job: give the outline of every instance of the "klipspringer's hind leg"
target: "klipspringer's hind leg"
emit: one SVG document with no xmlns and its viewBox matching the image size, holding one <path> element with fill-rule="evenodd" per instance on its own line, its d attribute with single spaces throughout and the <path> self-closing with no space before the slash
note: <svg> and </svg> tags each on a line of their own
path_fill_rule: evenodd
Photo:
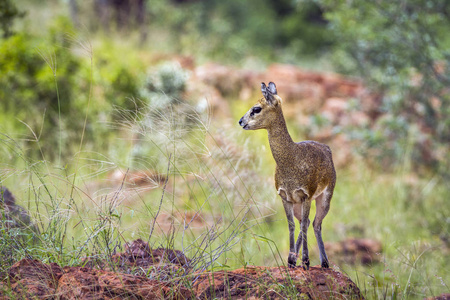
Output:
<svg viewBox="0 0 450 300">
<path fill-rule="evenodd" d="M 316 214 L 313 223 L 314 232 L 315 234 L 319 249 L 321 265 L 324 268 L 329 268 L 329 262 L 325 251 L 324 244 L 322 238 L 321 230 L 322 222 L 328 212 L 330 208 L 330 203 L 333 192 L 329 193 L 327 188 L 323 193 L 316 198 Z"/>
<path fill-rule="evenodd" d="M 293 207 L 294 213 L 295 218 L 298 219 L 298 220 L 301 226 L 302 214 L 302 204 L 300 203 L 294 203 Z M 303 235 L 300 229 L 296 243 L 295 248 L 295 252 L 297 256 L 298 257 L 302 244 L 302 239 Z"/>
<path fill-rule="evenodd" d="M 296 265 L 297 257 L 297 255 L 295 247 L 295 225 L 294 220 L 293 203 L 287 201 L 287 196 L 285 192 L 283 191 L 279 191 L 280 196 L 283 200 L 283 204 L 285 211 L 288 223 L 289 233 L 289 244 L 288 267 L 293 269 Z"/>
<path fill-rule="evenodd" d="M 308 271 L 310 265 L 308 248 L 307 241 L 307 231 L 310 223 L 309 216 L 310 209 L 311 205 L 311 199 L 308 199 L 302 202 L 302 213 L 301 230 L 300 234 L 303 234 L 302 243 L 303 247 L 302 254 L 302 264 L 304 269 Z"/>
</svg>

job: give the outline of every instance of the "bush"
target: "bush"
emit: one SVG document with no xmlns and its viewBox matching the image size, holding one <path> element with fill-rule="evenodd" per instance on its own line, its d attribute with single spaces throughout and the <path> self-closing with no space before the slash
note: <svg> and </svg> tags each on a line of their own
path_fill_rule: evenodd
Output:
<svg viewBox="0 0 450 300">
<path fill-rule="evenodd" d="M 331 29 L 339 42 L 335 46 L 335 61 L 339 71 L 362 76 L 370 87 L 384 97 L 380 112 L 385 115 L 378 120 L 373 128 L 378 133 L 358 135 L 363 137 L 372 136 L 378 137 L 375 147 L 384 151 L 379 152 L 390 157 L 389 162 L 401 160 L 406 155 L 417 165 L 429 165 L 440 166 L 439 162 L 449 161 L 444 155 L 450 141 L 450 36 L 448 35 L 450 2 L 444 0 L 434 1 L 417 0 L 399 3 L 386 0 L 376 1 L 337 1 L 319 0 L 326 12 L 325 16 L 329 20 Z"/>
<path fill-rule="evenodd" d="M 151 107 L 158 109 L 162 109 L 166 108 L 170 105 L 182 102 L 182 92 L 184 91 L 189 74 L 177 63 L 168 62 L 161 65 L 157 68 L 149 71 L 140 90 L 141 96 L 149 101 Z"/>
<path fill-rule="evenodd" d="M 0 32 L 3 32 L 2 36 L 5 38 L 10 37 L 14 33 L 12 29 L 13 24 L 14 20 L 18 18 L 22 18 L 25 15 L 24 12 L 19 11 L 15 5 L 11 0 L 4 0 L 0 1 Z"/>
<path fill-rule="evenodd" d="M 1 101 L 0 106 L 3 112 L 26 123 L 35 135 L 34 142 L 40 135 L 42 141 L 41 146 L 48 149 L 58 149 L 59 133 L 62 126 L 69 131 L 79 128 L 75 121 L 80 112 L 74 103 L 77 94 L 81 89 L 78 82 L 77 73 L 80 67 L 80 63 L 71 52 L 71 45 L 64 36 L 71 30 L 67 23 L 58 22 L 49 32 L 49 39 L 52 46 L 38 42 L 36 38 L 25 33 L 19 33 L 4 40 L 0 47 L 0 95 Z M 67 141 L 68 136 L 60 137 Z M 47 134 L 41 135 L 43 129 Z"/>
</svg>

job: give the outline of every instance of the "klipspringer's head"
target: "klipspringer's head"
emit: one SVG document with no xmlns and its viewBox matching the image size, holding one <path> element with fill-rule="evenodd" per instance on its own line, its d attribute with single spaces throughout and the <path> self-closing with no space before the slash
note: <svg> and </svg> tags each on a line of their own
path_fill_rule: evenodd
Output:
<svg viewBox="0 0 450 300">
<path fill-rule="evenodd" d="M 239 123 L 245 130 L 250 130 L 265 129 L 269 127 L 272 123 L 274 119 L 279 118 L 279 114 L 281 107 L 281 98 L 277 94 L 276 85 L 272 82 L 270 82 L 267 87 L 264 82 L 261 85 L 261 89 L 263 96 L 240 120 Z"/>
</svg>

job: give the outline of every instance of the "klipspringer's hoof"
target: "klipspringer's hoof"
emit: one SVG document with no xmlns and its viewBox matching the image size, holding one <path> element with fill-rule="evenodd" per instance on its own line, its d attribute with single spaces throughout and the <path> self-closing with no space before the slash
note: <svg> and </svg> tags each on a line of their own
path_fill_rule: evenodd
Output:
<svg viewBox="0 0 450 300">
<path fill-rule="evenodd" d="M 288 267 L 290 268 L 294 268 L 296 267 L 297 255 L 295 253 L 291 252 L 290 251 L 288 258 Z"/>
<path fill-rule="evenodd" d="M 323 269 L 324 268 L 329 268 L 329 264 L 328 261 L 323 261 L 321 265 Z"/>
<path fill-rule="evenodd" d="M 306 260 L 302 262 L 302 266 L 304 270 L 309 270 L 310 263 L 309 260 L 310 259 Z"/>
</svg>

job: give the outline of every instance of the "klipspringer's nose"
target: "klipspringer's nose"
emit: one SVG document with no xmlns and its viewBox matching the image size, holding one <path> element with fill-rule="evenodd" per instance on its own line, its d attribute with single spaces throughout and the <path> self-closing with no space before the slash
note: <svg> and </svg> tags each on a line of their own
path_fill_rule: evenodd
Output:
<svg viewBox="0 0 450 300">
<path fill-rule="evenodd" d="M 242 126 L 243 126 L 243 116 L 239 121 L 239 125 Z"/>
</svg>

